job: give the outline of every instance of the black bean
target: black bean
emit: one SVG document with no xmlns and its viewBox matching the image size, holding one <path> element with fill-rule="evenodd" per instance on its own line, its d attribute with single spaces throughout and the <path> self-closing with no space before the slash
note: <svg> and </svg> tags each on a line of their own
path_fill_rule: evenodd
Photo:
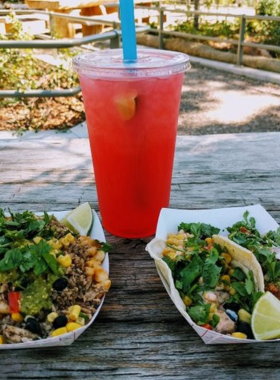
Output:
<svg viewBox="0 0 280 380">
<path fill-rule="evenodd" d="M 236 331 L 243 333 L 247 336 L 248 339 L 254 339 L 254 338 L 251 327 L 250 325 L 243 321 L 239 321 L 237 322 Z"/>
<path fill-rule="evenodd" d="M 42 332 L 40 324 L 36 319 L 32 317 L 28 317 L 26 321 L 25 328 L 31 332 L 35 334 L 42 335 Z"/>
<path fill-rule="evenodd" d="M 238 316 L 236 312 L 234 310 L 226 309 L 226 313 L 233 322 L 237 322 L 238 318 Z"/>
<path fill-rule="evenodd" d="M 66 316 L 64 315 L 60 316 L 58 316 L 53 322 L 53 327 L 56 329 L 63 327 L 65 327 L 68 322 L 68 320 Z"/>
<path fill-rule="evenodd" d="M 57 279 L 53 284 L 53 288 L 58 291 L 63 291 L 68 285 L 68 279 L 65 277 L 61 277 Z"/>
<path fill-rule="evenodd" d="M 238 303 L 231 302 L 229 303 L 225 303 L 223 306 L 225 310 L 229 309 L 235 311 L 237 313 L 241 307 L 240 306 Z"/>
</svg>

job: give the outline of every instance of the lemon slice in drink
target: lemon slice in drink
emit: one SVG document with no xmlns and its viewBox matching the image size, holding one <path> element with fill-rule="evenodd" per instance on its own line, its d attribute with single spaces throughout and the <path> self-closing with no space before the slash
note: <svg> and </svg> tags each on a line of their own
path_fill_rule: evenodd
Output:
<svg viewBox="0 0 280 380">
<path fill-rule="evenodd" d="M 267 292 L 260 297 L 255 306 L 252 314 L 251 325 L 252 329 L 255 339 L 260 340 L 275 339 L 280 337 L 280 302 L 271 292 Z"/>
<path fill-rule="evenodd" d="M 88 235 L 91 229 L 93 222 L 93 214 L 90 206 L 87 202 L 80 205 L 72 211 L 67 214 L 61 221 L 61 222 L 65 225 L 72 231 L 79 233 L 79 234 L 84 236 Z"/>
</svg>

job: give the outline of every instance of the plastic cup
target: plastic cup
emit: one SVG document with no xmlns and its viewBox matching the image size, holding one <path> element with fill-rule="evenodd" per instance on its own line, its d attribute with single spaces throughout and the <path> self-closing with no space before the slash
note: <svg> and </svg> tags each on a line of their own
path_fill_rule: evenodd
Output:
<svg viewBox="0 0 280 380">
<path fill-rule="evenodd" d="M 138 61 L 130 64 L 124 63 L 122 49 L 113 49 L 78 55 L 74 59 L 74 66 L 79 75 L 83 95 L 98 197 L 103 226 L 112 234 L 127 238 L 136 238 L 149 236 L 155 233 L 158 218 L 161 208 L 168 207 L 169 203 L 178 116 L 184 72 L 190 67 L 188 56 L 182 53 L 148 49 L 138 49 Z"/>
</svg>

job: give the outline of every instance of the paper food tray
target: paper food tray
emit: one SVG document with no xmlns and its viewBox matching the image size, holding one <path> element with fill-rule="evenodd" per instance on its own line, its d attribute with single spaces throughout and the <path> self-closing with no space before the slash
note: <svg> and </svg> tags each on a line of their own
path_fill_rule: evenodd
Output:
<svg viewBox="0 0 280 380">
<path fill-rule="evenodd" d="M 256 218 L 256 227 L 262 235 L 271 230 L 276 230 L 279 226 L 276 222 L 260 204 L 252 206 L 229 208 L 206 210 L 188 210 L 162 209 L 158 221 L 156 234 L 156 238 L 166 240 L 169 233 L 178 233 L 178 225 L 182 222 L 189 223 L 194 222 L 198 222 L 210 224 L 221 229 L 219 234 L 224 235 L 228 235 L 226 228 L 243 219 L 243 215 L 245 211 L 249 211 L 249 216 Z M 240 339 L 218 333 L 214 331 L 203 328 L 194 323 L 186 311 L 186 308 L 180 296 L 178 291 L 175 287 L 171 272 L 167 264 L 161 259 L 164 245 L 160 246 L 154 238 L 147 246 L 146 249 L 154 260 L 157 270 L 165 288 L 171 299 L 179 311 L 197 333 L 201 337 L 205 344 L 229 344 L 236 343 L 240 344 L 249 343 L 262 343 L 266 341 L 259 341 L 251 339 Z M 271 342 L 280 341 L 280 339 L 274 339 L 266 342 Z"/>
<path fill-rule="evenodd" d="M 63 335 L 56 337 L 48 338 L 40 340 L 32 341 L 26 343 L 8 344 L 4 344 L 0 345 L 0 350 L 7 349 L 17 349 L 34 348 L 38 348 L 60 346 L 64 346 L 72 344 L 94 321 L 99 313 L 101 308 L 104 301 L 105 296 L 103 296 L 100 304 L 92 318 L 87 325 L 83 326 L 78 329 Z M 93 215 L 93 225 L 90 236 L 92 239 L 96 239 L 100 241 L 105 242 L 105 236 L 98 216 L 96 212 L 92 209 Z M 66 211 L 56 212 L 48 212 L 48 214 L 53 215 L 60 221 L 70 210 Z M 103 268 L 109 273 L 109 257 L 107 252 L 105 258 L 102 264 Z M 42 213 L 36 213 L 39 215 Z"/>
</svg>

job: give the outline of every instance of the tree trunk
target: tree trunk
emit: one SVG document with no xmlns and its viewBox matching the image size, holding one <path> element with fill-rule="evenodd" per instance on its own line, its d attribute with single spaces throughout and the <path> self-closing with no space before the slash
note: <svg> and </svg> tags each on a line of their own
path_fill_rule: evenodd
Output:
<svg viewBox="0 0 280 380">
<path fill-rule="evenodd" d="M 199 15 L 195 14 L 194 19 L 194 27 L 197 31 L 199 28 Z M 200 0 L 194 0 L 194 10 L 197 11 L 199 10 L 199 4 Z"/>
</svg>

